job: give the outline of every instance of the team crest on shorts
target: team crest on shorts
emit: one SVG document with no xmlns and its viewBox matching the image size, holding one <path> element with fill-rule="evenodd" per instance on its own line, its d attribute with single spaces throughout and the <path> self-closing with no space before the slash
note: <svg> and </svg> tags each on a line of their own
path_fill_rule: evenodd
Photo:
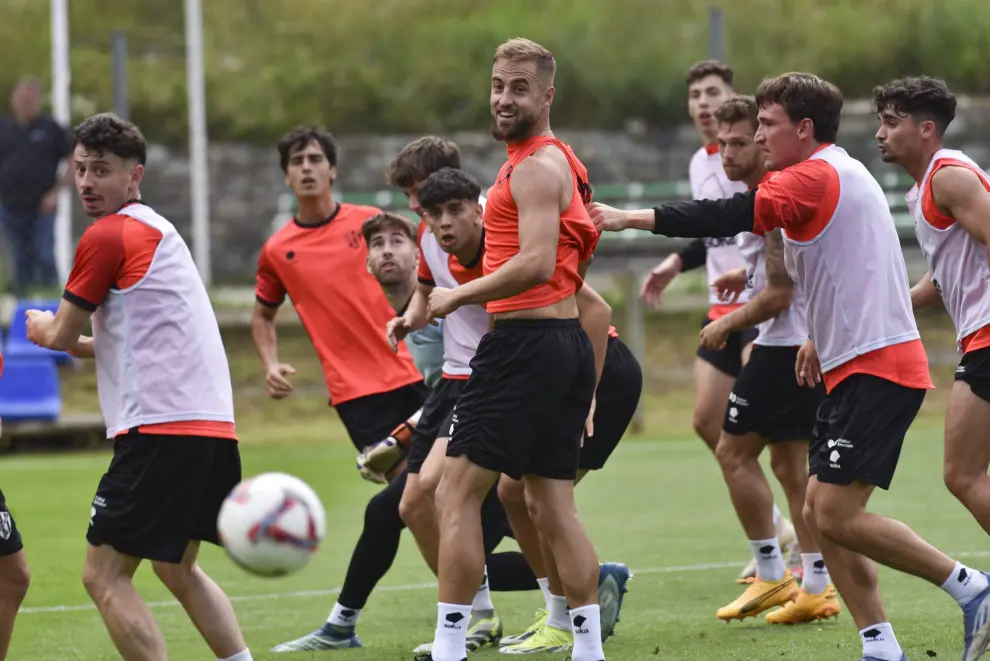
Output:
<svg viewBox="0 0 990 661">
<path fill-rule="evenodd" d="M 0 513 L 0 539 L 7 540 L 9 539 L 12 532 L 12 521 L 9 512 L 4 511 Z"/>
</svg>

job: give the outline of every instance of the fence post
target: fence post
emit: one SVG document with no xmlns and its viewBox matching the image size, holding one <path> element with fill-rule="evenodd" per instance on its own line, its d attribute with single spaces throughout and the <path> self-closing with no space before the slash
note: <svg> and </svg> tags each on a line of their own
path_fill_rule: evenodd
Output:
<svg viewBox="0 0 990 661">
<path fill-rule="evenodd" d="M 114 103 L 115 113 L 123 119 L 130 120 L 129 92 L 127 70 L 128 49 L 127 38 L 121 30 L 113 30 L 111 38 L 111 45 Z"/>
<path fill-rule="evenodd" d="M 721 62 L 725 62 L 725 45 L 724 22 L 724 14 L 720 6 L 712 6 L 709 11 L 709 47 L 710 57 Z"/>
</svg>

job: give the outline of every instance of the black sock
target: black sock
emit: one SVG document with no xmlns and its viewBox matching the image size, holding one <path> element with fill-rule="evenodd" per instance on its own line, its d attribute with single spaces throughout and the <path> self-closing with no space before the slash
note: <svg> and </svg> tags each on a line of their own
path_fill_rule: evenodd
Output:
<svg viewBox="0 0 990 661">
<path fill-rule="evenodd" d="M 515 551 L 490 554 L 486 559 L 486 563 L 490 590 L 494 592 L 523 591 L 535 590 L 539 589 L 535 575 L 522 553 Z"/>
<path fill-rule="evenodd" d="M 399 515 L 399 505 L 406 482 L 407 473 L 405 470 L 371 499 L 366 507 L 363 531 L 354 549 L 338 601 L 342 606 L 358 609 L 363 608 L 377 583 L 389 570 L 397 554 L 402 530 L 405 526 Z"/>
</svg>

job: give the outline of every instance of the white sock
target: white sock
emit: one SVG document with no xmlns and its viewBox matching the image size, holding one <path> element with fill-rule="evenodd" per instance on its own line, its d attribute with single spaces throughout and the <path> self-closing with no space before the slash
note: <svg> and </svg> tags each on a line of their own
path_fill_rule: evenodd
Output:
<svg viewBox="0 0 990 661">
<path fill-rule="evenodd" d="M 555 628 L 565 631 L 569 629 L 571 623 L 568 616 L 567 601 L 566 597 L 562 596 L 551 595 L 548 607 L 548 613 L 547 624 Z"/>
<path fill-rule="evenodd" d="M 225 659 L 218 659 L 218 661 L 253 661 L 253 658 L 249 649 L 246 649 L 232 656 Z"/>
<path fill-rule="evenodd" d="M 602 661 L 605 657 L 602 649 L 600 611 L 598 603 L 569 610 L 574 638 L 572 657 L 572 661 Z"/>
<path fill-rule="evenodd" d="M 956 600 L 960 606 L 965 606 L 987 589 L 988 581 L 985 575 L 981 572 L 974 570 L 956 562 L 954 569 L 941 588 Z"/>
<path fill-rule="evenodd" d="M 773 522 L 776 527 L 782 516 L 781 512 L 775 503 L 773 506 Z"/>
<path fill-rule="evenodd" d="M 550 607 L 550 601 L 551 595 L 549 585 L 549 578 L 537 578 L 537 582 L 543 596 L 545 604 L 545 607 L 548 611 Z"/>
<path fill-rule="evenodd" d="M 487 567 L 485 567 L 482 584 L 474 598 L 472 609 L 476 611 L 491 611 L 495 609 L 491 599 L 487 571 Z"/>
<path fill-rule="evenodd" d="M 863 657 L 871 657 L 883 661 L 900 661 L 904 655 L 895 637 L 890 623 L 884 622 L 864 628 L 860 633 L 863 644 Z"/>
<path fill-rule="evenodd" d="M 802 589 L 807 593 L 811 595 L 817 595 L 823 592 L 831 581 L 827 567 L 821 553 L 802 553 L 801 556 L 804 575 L 802 582 Z"/>
<path fill-rule="evenodd" d="M 757 563 L 757 578 L 766 581 L 780 581 L 784 576 L 786 570 L 781 550 L 777 538 L 762 540 L 750 540 L 750 545 Z"/>
<path fill-rule="evenodd" d="M 348 608 L 336 602 L 327 620 L 328 624 L 339 627 L 355 627 L 358 621 L 361 609 Z"/>
<path fill-rule="evenodd" d="M 458 605 L 438 603 L 438 617 L 434 641 L 431 652 L 433 661 L 463 661 L 467 656 L 466 644 L 467 628 L 471 611 L 471 605 Z"/>
</svg>

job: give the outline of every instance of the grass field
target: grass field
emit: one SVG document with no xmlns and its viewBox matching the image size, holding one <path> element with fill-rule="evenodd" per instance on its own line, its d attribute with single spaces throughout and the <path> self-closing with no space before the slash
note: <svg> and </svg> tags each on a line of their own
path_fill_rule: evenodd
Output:
<svg viewBox="0 0 990 661">
<path fill-rule="evenodd" d="M 715 610 L 739 595 L 733 580 L 749 553 L 714 461 L 689 430 L 690 395 L 682 379 L 653 379 L 645 402 L 644 435 L 626 437 L 604 471 L 580 485 L 579 507 L 602 559 L 627 563 L 635 573 L 616 636 L 605 645 L 609 660 L 859 659 L 860 642 L 846 612 L 836 621 L 794 628 L 773 628 L 760 619 L 726 625 L 716 620 Z M 333 412 L 329 411 L 305 340 L 295 335 L 283 343 L 283 356 L 299 368 L 297 396 L 281 403 L 268 401 L 260 390 L 258 370 L 242 335 L 226 336 L 235 384 L 245 475 L 276 469 L 297 475 L 317 489 L 327 509 L 329 536 L 310 566 L 295 576 L 270 581 L 251 577 L 233 565 L 218 548 L 205 549 L 202 565 L 231 595 L 256 660 L 283 658 L 266 652 L 271 646 L 320 626 L 332 604 L 362 522 L 364 504 L 377 487 L 361 481 L 353 467 L 354 455 Z M 97 481 L 109 462 L 109 452 L 0 457 L 0 482 L 24 536 L 34 582 L 16 626 L 10 661 L 98 660 L 119 658 L 79 581 L 90 504 Z M 985 534 L 941 484 L 943 387 L 933 392 L 907 441 L 892 491 L 875 497 L 874 510 L 903 519 L 934 544 L 976 567 L 990 567 L 990 548 Z M 355 661 L 410 660 L 413 647 L 432 638 L 437 594 L 432 576 L 418 557 L 412 538 L 405 532 L 399 557 L 363 613 L 359 630 L 365 649 L 284 657 L 303 659 L 346 657 Z M 962 630 L 958 607 L 935 587 L 881 569 L 881 582 L 891 620 L 909 659 L 960 657 Z M 165 632 L 171 659 L 189 660 L 213 658 L 186 617 L 146 567 L 141 569 L 136 580 Z M 692 356 L 693 336 L 669 326 L 650 338 L 651 364 L 681 374 Z M 527 625 L 541 598 L 536 592 L 493 595 L 509 634 Z M 67 410 L 93 410 L 95 395 L 90 368 L 65 373 L 63 384 Z M 934 370 L 939 387 L 951 377 L 951 364 Z M 945 330 L 926 329 L 926 336 L 946 344 Z M 476 659 L 503 658 L 491 649 L 472 656 Z"/>
</svg>

